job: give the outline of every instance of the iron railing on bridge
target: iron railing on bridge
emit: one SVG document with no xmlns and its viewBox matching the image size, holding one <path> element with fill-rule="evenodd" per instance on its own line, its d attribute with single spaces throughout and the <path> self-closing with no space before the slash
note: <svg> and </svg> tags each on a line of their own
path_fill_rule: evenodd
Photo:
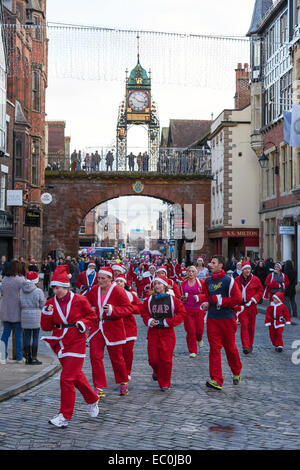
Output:
<svg viewBox="0 0 300 470">
<path fill-rule="evenodd" d="M 63 170 L 93 172 L 138 172 L 142 173 L 155 172 L 161 174 L 178 174 L 211 176 L 211 155 L 208 149 L 159 148 L 159 151 L 152 155 L 145 151 L 131 152 L 126 156 L 125 162 L 123 161 L 121 166 L 118 160 L 118 156 L 110 149 L 101 149 L 97 152 L 83 152 L 81 157 L 75 160 L 75 156 L 71 157 L 71 162 L 63 165 L 61 162 L 48 162 L 47 170 Z"/>
</svg>

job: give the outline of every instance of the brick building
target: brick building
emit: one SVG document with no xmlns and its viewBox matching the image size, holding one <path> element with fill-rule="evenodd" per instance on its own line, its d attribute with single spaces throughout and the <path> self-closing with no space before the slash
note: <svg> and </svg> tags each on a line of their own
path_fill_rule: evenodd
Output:
<svg viewBox="0 0 300 470">
<path fill-rule="evenodd" d="M 66 121 L 46 121 L 45 125 L 46 131 L 46 158 L 45 165 L 47 169 L 54 169 L 69 170 L 70 160 L 70 137 L 65 136 Z"/>
<path fill-rule="evenodd" d="M 251 46 L 251 99 L 252 115 L 251 144 L 261 162 L 262 155 L 265 163 L 260 172 L 260 241 L 261 255 L 267 258 L 271 257 L 276 261 L 285 261 L 290 258 L 298 268 L 298 278 L 300 281 L 300 204 L 299 200 L 300 170 L 300 155 L 299 148 L 291 148 L 284 140 L 283 110 L 291 110 L 292 104 L 299 104 L 299 60 L 300 0 L 278 0 L 274 3 L 270 0 L 256 0 L 251 23 L 248 33 Z"/>
<path fill-rule="evenodd" d="M 45 95 L 47 84 L 47 49 L 46 26 L 46 0 L 3 0 L 3 13 L 8 57 L 7 98 L 8 102 L 7 111 L 8 116 L 7 131 L 7 151 L 11 159 L 10 188 L 23 191 L 23 205 L 12 207 L 14 232 L 13 249 L 13 257 L 23 256 L 27 258 L 32 256 L 41 262 L 42 224 L 42 213 L 43 209 L 40 199 L 42 188 L 44 184 L 45 132 Z"/>
</svg>

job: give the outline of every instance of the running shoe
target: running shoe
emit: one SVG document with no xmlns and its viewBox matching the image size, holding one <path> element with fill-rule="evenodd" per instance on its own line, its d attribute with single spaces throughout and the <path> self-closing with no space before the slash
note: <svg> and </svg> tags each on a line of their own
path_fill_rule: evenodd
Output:
<svg viewBox="0 0 300 470">
<path fill-rule="evenodd" d="M 65 419 L 62 413 L 60 413 L 50 420 L 49 419 L 49 424 L 51 424 L 59 428 L 65 428 L 68 426 L 69 422 L 69 420 Z"/>
<path fill-rule="evenodd" d="M 127 396 L 129 394 L 128 387 L 128 383 L 121 383 L 120 388 L 120 396 Z"/>
<path fill-rule="evenodd" d="M 222 386 L 221 386 L 214 380 L 209 380 L 211 381 L 207 381 L 206 384 L 207 387 L 212 388 L 218 390 L 222 390 Z"/>
<path fill-rule="evenodd" d="M 241 381 L 241 376 L 239 375 L 234 375 L 233 378 L 233 384 L 235 385 L 239 385 Z"/>
</svg>

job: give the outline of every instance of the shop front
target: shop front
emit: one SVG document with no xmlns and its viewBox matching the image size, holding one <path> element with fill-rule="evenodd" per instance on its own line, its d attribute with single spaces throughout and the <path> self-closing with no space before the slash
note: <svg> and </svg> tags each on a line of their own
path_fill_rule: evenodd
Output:
<svg viewBox="0 0 300 470">
<path fill-rule="evenodd" d="M 231 229 L 223 229 L 209 232 L 209 237 L 212 243 L 214 254 L 222 254 L 226 258 L 231 259 L 233 256 L 237 259 L 247 256 L 252 260 L 259 258 L 259 229 L 247 229 L 233 228 Z"/>
</svg>

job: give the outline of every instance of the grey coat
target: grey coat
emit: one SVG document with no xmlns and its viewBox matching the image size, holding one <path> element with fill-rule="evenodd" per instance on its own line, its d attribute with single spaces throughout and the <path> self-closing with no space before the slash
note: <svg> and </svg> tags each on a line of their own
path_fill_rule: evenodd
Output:
<svg viewBox="0 0 300 470">
<path fill-rule="evenodd" d="M 37 287 L 35 283 L 26 280 L 20 290 L 20 296 L 21 318 L 21 324 L 22 328 L 27 329 L 33 329 L 40 328 L 41 310 L 45 303 L 45 299 L 43 291 Z"/>
<path fill-rule="evenodd" d="M 2 295 L 0 310 L 0 318 L 2 321 L 6 321 L 14 323 L 21 321 L 21 313 L 19 299 L 19 295 L 20 289 L 25 281 L 25 278 L 22 276 L 4 276 L 1 289 Z"/>
</svg>

